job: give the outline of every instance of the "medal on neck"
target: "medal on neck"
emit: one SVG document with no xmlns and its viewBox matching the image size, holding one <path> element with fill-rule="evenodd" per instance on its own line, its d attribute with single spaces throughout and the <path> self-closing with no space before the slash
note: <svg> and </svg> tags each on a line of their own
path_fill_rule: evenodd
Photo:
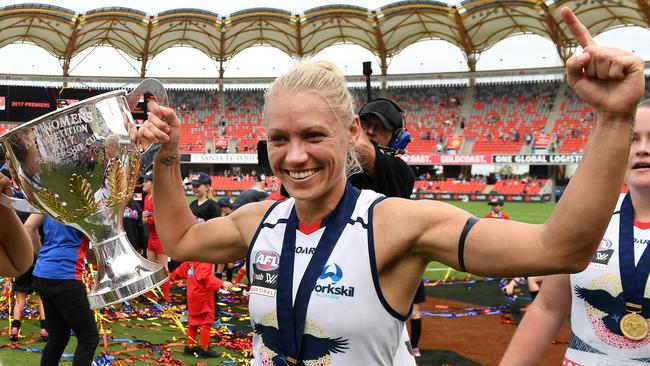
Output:
<svg viewBox="0 0 650 366">
<path fill-rule="evenodd" d="M 619 266 L 622 288 L 623 286 L 623 297 L 626 303 L 626 313 L 621 319 L 619 325 L 622 333 L 627 339 L 638 341 L 643 339 L 648 335 L 649 329 L 647 320 L 643 316 L 643 301 L 646 285 L 650 271 L 650 250 L 645 250 L 638 263 L 635 266 L 634 253 L 634 211 L 631 200 L 631 195 L 627 193 L 621 205 L 619 219 Z"/>
</svg>

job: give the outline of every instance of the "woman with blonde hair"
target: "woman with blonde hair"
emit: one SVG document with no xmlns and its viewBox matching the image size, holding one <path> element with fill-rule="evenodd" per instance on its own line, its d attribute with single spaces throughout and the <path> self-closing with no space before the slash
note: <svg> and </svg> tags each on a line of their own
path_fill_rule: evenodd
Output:
<svg viewBox="0 0 650 366">
<path fill-rule="evenodd" d="M 354 161 L 354 149 L 361 127 L 343 77 L 331 63 L 304 62 L 276 80 L 266 93 L 264 111 L 270 166 L 292 198 L 276 203 L 266 201 L 243 206 L 230 215 L 197 224 L 186 204 L 181 182 L 179 148 L 180 123 L 173 110 L 150 103 L 151 115 L 137 134 L 143 141 L 164 143 L 154 165 L 158 230 L 168 254 L 175 259 L 219 263 L 247 256 L 251 284 L 249 306 L 253 328 L 253 364 L 304 364 L 315 360 L 328 365 L 393 364 L 413 298 L 427 264 L 432 260 L 485 276 L 514 276 L 581 271 L 587 264 L 608 223 L 623 177 L 636 106 L 644 91 L 643 60 L 627 52 L 596 46 L 584 27 L 567 7 L 561 11 L 569 28 L 586 52 L 567 61 L 567 81 L 593 107 L 598 119 L 581 163 L 554 214 L 541 226 L 505 220 L 479 219 L 447 203 L 385 198 L 372 191 L 359 191 L 346 183 L 346 162 Z"/>
</svg>

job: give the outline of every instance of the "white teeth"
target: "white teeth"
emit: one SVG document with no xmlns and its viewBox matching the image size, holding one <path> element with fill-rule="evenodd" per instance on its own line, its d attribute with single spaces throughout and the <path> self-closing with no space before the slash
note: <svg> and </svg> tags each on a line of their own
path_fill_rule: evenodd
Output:
<svg viewBox="0 0 650 366">
<path fill-rule="evenodd" d="M 309 177 L 317 172 L 315 171 L 317 170 L 308 170 L 310 171 L 298 172 L 289 172 L 290 177 L 294 179 L 303 179 Z"/>
</svg>

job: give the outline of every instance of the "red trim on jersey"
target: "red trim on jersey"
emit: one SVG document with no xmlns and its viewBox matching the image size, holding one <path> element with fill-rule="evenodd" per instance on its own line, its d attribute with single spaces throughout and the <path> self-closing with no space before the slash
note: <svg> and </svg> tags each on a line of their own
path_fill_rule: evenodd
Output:
<svg viewBox="0 0 650 366">
<path fill-rule="evenodd" d="M 634 220 L 634 226 L 635 226 L 640 229 L 645 230 L 650 229 L 650 222 L 643 222 L 636 220 Z"/>
<path fill-rule="evenodd" d="M 266 200 L 281 201 L 285 200 L 286 198 L 281 194 L 281 190 L 279 189 L 266 198 Z"/>
<path fill-rule="evenodd" d="M 321 228 L 321 225 L 322 221 L 320 220 L 310 224 L 304 224 L 301 222 L 299 222 L 298 229 L 301 232 L 306 235 L 309 235 L 317 231 Z"/>
<path fill-rule="evenodd" d="M 75 265 L 75 279 L 82 281 L 84 268 L 85 268 L 84 261 L 89 244 L 89 239 L 84 235 L 79 246 L 77 254 L 77 259 Z"/>
</svg>

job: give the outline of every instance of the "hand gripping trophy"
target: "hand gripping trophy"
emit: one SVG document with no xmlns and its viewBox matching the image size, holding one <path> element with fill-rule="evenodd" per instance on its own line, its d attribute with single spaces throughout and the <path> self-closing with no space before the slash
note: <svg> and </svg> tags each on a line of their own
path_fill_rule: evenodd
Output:
<svg viewBox="0 0 650 366">
<path fill-rule="evenodd" d="M 148 78 L 129 94 L 122 90 L 102 94 L 50 113 L 26 123 L 1 135 L 0 141 L 18 176 L 17 183 L 26 197 L 26 201 L 0 195 L 0 203 L 21 211 L 43 213 L 62 223 L 76 228 L 86 235 L 97 260 L 97 277 L 88 298 L 92 309 L 105 307 L 142 294 L 164 283 L 168 278 L 165 268 L 140 256 L 130 244 L 122 227 L 121 220 L 124 208 L 133 193 L 137 178 L 152 165 L 161 144 L 153 144 L 144 150 L 130 139 L 130 133 L 137 127 L 129 108 L 134 108 L 145 93 L 153 95 L 161 105 L 168 105 L 168 98 L 161 82 Z"/>
</svg>

